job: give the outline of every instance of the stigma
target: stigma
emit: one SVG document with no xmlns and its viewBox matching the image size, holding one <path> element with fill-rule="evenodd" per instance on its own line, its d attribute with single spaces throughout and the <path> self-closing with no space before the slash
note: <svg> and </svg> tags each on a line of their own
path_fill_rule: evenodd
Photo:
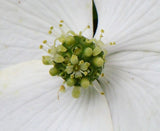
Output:
<svg viewBox="0 0 160 131">
<path fill-rule="evenodd" d="M 104 31 L 102 28 L 100 38 L 97 40 L 93 38 L 91 39 L 86 38 L 83 34 L 87 29 L 91 29 L 89 25 L 87 25 L 85 29 L 77 34 L 74 31 L 70 30 L 66 33 L 63 29 L 63 20 L 61 20 L 59 26 L 60 32 L 61 30 L 61 35 L 57 37 L 56 38 L 52 44 L 49 44 L 47 40 L 44 40 L 42 45 L 40 45 L 40 49 L 44 49 L 47 53 L 49 55 L 43 56 L 42 55 L 42 60 L 43 64 L 47 65 L 51 65 L 53 67 L 49 70 L 49 74 L 52 76 L 56 76 L 60 77 L 64 80 L 63 84 L 58 91 L 58 92 L 64 92 L 65 88 L 65 86 L 73 88 L 72 93 L 72 97 L 76 98 L 80 97 L 81 89 L 82 88 L 86 89 L 87 88 L 91 86 L 92 86 L 92 82 L 96 80 L 100 77 L 104 76 L 104 72 L 103 74 L 102 71 L 104 67 L 105 61 L 106 51 L 103 47 L 103 41 L 102 43 L 101 39 L 103 36 Z M 51 26 L 49 31 L 48 32 L 49 36 L 50 35 L 54 32 L 54 30 L 53 26 Z M 58 95 L 58 99 L 59 97 L 59 93 Z"/>
</svg>

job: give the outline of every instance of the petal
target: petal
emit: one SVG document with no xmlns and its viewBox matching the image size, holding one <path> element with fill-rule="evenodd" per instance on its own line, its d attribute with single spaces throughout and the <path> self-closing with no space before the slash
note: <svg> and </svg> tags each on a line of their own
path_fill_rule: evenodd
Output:
<svg viewBox="0 0 160 131">
<path fill-rule="evenodd" d="M 159 131 L 160 127 L 160 79 L 159 81 L 160 75 L 160 53 L 142 52 L 136 51 L 130 52 L 126 51 L 126 52 L 117 53 L 109 57 L 106 64 L 105 73 L 106 76 L 101 80 L 101 84 L 106 87 L 105 91 L 106 95 L 109 105 L 115 131 Z"/>
<path fill-rule="evenodd" d="M 100 29 L 103 28 L 105 32 L 104 34 L 104 38 L 102 38 L 105 44 L 115 41 L 116 42 L 116 46 L 108 46 L 106 47 L 109 53 L 118 52 L 116 51 L 137 50 L 155 51 L 159 52 L 160 50 L 159 42 L 160 40 L 160 10 L 160 1 L 158 0 L 138 0 L 134 1 L 122 0 L 95 0 L 96 6 L 97 8 L 99 21 L 98 26 L 98 30 L 96 36 L 97 37 L 99 37 Z"/>
<path fill-rule="evenodd" d="M 0 108 L 0 124 L 1 130 L 6 131 L 14 130 L 29 131 L 62 131 L 66 130 L 71 131 L 112 131 L 112 124 L 107 102 L 104 96 L 99 94 L 92 88 L 87 89 L 82 91 L 82 95 L 79 99 L 75 99 L 71 96 L 72 92 L 72 88 L 68 88 L 65 93 L 60 94 L 60 100 L 57 99 L 57 92 L 63 81 L 57 77 L 51 77 L 48 73 L 49 67 L 43 65 L 38 61 L 32 61 L 10 67 L 0 72 Z"/>
<path fill-rule="evenodd" d="M 88 24 L 92 27 L 92 0 L 73 0 L 75 1 L 69 0 L 47 0 L 43 1 L 39 0 L 11 0 L 13 1 L 7 0 L 4 1 L 0 0 L 0 14 L 1 18 L 0 25 L 0 37 L 1 35 L 0 44 L 0 68 L 16 63 L 21 62 L 28 61 L 26 60 L 41 59 L 43 51 L 39 50 L 39 46 L 42 42 L 42 41 L 46 39 L 52 42 L 55 37 L 53 35 L 49 35 L 48 32 L 49 28 L 53 25 L 55 29 L 53 31 L 56 35 L 60 33 L 59 26 L 60 20 L 64 20 L 64 24 L 63 29 L 65 31 L 72 30 L 78 32 L 84 29 Z M 85 32 L 85 35 L 91 37 L 92 35 L 92 28 Z"/>
</svg>

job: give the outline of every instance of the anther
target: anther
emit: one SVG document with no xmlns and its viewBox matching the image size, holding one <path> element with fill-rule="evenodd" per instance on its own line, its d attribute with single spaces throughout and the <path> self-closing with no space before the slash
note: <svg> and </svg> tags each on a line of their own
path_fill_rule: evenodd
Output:
<svg viewBox="0 0 160 131">
<path fill-rule="evenodd" d="M 101 33 L 104 33 L 104 31 L 105 30 L 101 29 Z"/>
<path fill-rule="evenodd" d="M 104 73 L 103 74 L 102 72 L 101 77 L 104 77 Z"/>
<path fill-rule="evenodd" d="M 84 61 L 82 59 L 79 63 L 80 65 L 84 63 Z"/>
<path fill-rule="evenodd" d="M 84 30 L 79 32 L 80 37 L 81 36 L 83 32 L 84 33 L 87 29 L 90 29 L 90 25 L 87 25 L 87 26 Z"/>
<path fill-rule="evenodd" d="M 39 48 L 42 49 L 43 49 L 43 45 L 40 45 Z"/>
<path fill-rule="evenodd" d="M 99 93 L 102 95 L 104 95 L 104 92 Z"/>
<path fill-rule="evenodd" d="M 52 31 L 50 30 L 49 29 L 48 34 L 52 34 Z"/>
<path fill-rule="evenodd" d="M 70 77 L 71 78 L 73 79 L 74 78 L 74 74 L 71 74 Z"/>
<path fill-rule="evenodd" d="M 112 45 L 112 42 L 108 43 L 111 45 Z"/>
<path fill-rule="evenodd" d="M 113 45 L 117 44 L 115 43 L 117 42 L 112 42 Z"/>
<path fill-rule="evenodd" d="M 50 30 L 53 30 L 53 26 L 52 27 L 51 25 Z"/>
<path fill-rule="evenodd" d="M 104 95 L 104 92 L 99 89 L 99 88 L 94 85 L 93 86 L 97 92 L 101 94 L 102 95 Z"/>
<path fill-rule="evenodd" d="M 63 25 L 64 24 L 59 24 L 60 29 Z"/>
<path fill-rule="evenodd" d="M 102 29 L 101 28 L 101 32 L 99 40 L 101 40 L 101 39 L 103 36 L 104 30 Z"/>
<path fill-rule="evenodd" d="M 44 39 L 43 44 L 46 44 L 47 42 L 47 40 L 45 40 Z"/>
<path fill-rule="evenodd" d="M 111 42 L 108 44 L 113 45 L 117 44 L 115 43 L 117 42 Z"/>
<path fill-rule="evenodd" d="M 82 73 L 86 76 L 88 73 L 89 72 L 84 72 Z"/>
<path fill-rule="evenodd" d="M 65 21 L 61 20 L 60 19 L 60 23 L 63 23 Z"/>
<path fill-rule="evenodd" d="M 48 50 L 49 55 L 52 51 L 51 49 L 48 49 Z"/>
<path fill-rule="evenodd" d="M 59 92 L 65 92 L 65 88 L 64 85 L 61 85 L 59 91 L 58 89 L 57 97 L 59 101 Z"/>
</svg>

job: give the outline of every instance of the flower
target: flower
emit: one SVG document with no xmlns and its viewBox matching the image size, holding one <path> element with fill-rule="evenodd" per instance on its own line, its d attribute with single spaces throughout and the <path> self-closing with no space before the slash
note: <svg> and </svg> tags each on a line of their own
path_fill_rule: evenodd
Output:
<svg viewBox="0 0 160 131">
<path fill-rule="evenodd" d="M 63 84 L 65 84 L 70 87 L 73 87 L 72 94 L 73 97 L 76 98 L 80 97 L 81 91 L 81 87 L 83 88 L 87 88 L 90 86 L 95 87 L 93 84 L 94 81 L 97 81 L 100 75 L 103 76 L 102 70 L 104 67 L 106 52 L 105 48 L 103 50 L 104 43 L 101 41 L 102 35 L 105 32 L 102 28 L 101 33 L 99 40 L 94 39 L 96 38 L 89 39 L 83 36 L 82 34 L 86 29 L 90 29 L 89 25 L 85 28 L 83 32 L 81 30 L 78 34 L 71 30 L 70 29 L 67 33 L 62 29 L 64 20 L 61 20 L 59 26 L 62 34 L 59 36 L 54 40 L 53 44 L 49 44 L 47 40 L 44 40 L 43 43 L 45 45 L 40 45 L 40 49 L 42 49 L 47 52 L 47 56 L 42 56 L 42 60 L 43 64 L 47 65 L 51 65 L 53 66 L 49 71 L 50 75 L 53 76 L 57 76 L 61 77 L 64 81 Z M 64 92 L 65 91 L 65 87 L 66 86 L 62 85 L 59 90 L 59 92 Z M 51 26 L 49 31 L 47 32 L 51 35 L 53 31 L 53 26 Z M 102 95 L 105 92 L 101 92 Z M 58 100 L 59 98 L 59 93 L 58 94 Z"/>
<path fill-rule="evenodd" d="M 66 25 L 65 30 L 70 29 L 75 31 L 81 31 L 87 25 L 92 26 L 92 1 L 88 0 L 57 0 L 53 1 L 49 0 L 41 1 L 37 0 L 15 1 L 4 0 L 6 1 L 0 1 L 1 8 L 0 9 L 1 18 L 0 25 L 0 46 L 1 52 L 0 69 L 0 130 L 7 131 L 17 130 L 26 131 L 30 130 L 37 131 L 49 130 L 62 131 L 66 130 L 70 131 L 74 130 L 87 131 L 148 131 L 158 131 L 160 127 L 160 92 L 159 88 L 160 82 L 159 80 L 160 76 L 160 45 L 159 47 L 160 39 L 159 35 L 160 33 L 160 15 L 159 11 L 160 7 L 160 0 L 147 1 L 141 0 L 134 1 L 120 0 L 95 0 L 95 4 L 98 12 L 98 28 L 96 32 L 95 38 L 99 37 L 100 30 L 104 28 L 104 36 L 102 40 L 105 44 L 115 40 L 116 45 L 104 47 L 108 50 L 107 60 L 104 69 L 104 77 L 94 83 L 98 90 L 103 89 L 105 95 L 101 95 L 92 88 L 83 89 L 79 99 L 73 99 L 71 95 L 71 88 L 68 88 L 65 93 L 60 96 L 60 100 L 57 100 L 57 90 L 61 85 L 62 80 L 57 77 L 52 77 L 47 73 L 50 67 L 42 64 L 40 60 L 43 53 L 36 47 L 45 39 L 53 41 L 50 36 L 46 35 L 46 29 L 51 26 L 58 24 L 62 18 Z M 88 30 L 83 34 L 88 38 L 92 38 L 92 30 Z"/>
</svg>

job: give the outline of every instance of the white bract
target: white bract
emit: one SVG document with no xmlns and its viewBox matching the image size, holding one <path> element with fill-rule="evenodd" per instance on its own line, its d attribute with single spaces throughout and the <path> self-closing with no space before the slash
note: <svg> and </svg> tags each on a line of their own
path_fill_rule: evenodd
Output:
<svg viewBox="0 0 160 131">
<path fill-rule="evenodd" d="M 94 37 L 98 40 L 102 29 L 104 30 L 102 41 L 106 45 L 102 47 L 107 50 L 106 62 L 103 70 L 104 76 L 93 82 L 94 89 L 92 86 L 86 89 L 81 89 L 81 95 L 78 99 L 74 99 L 71 95 L 72 87 L 67 88 L 65 93 L 60 93 L 60 100 L 57 99 L 57 92 L 59 88 L 63 89 L 62 82 L 64 81 L 59 77 L 51 77 L 48 72 L 51 66 L 42 65 L 41 57 L 47 54 L 38 48 L 44 39 L 54 42 L 53 36 L 48 35 L 47 29 L 54 25 L 55 36 L 61 34 L 59 28 L 59 21 L 64 20 L 65 25 L 63 29 L 66 32 L 71 30 L 78 34 L 81 31 L 89 24 L 91 29 L 86 30 L 83 34 L 86 38 L 91 39 L 93 34 L 92 27 L 92 1 L 90 0 L 24 0 L 0 0 L 0 69 L 0 131 L 159 131 L 160 127 L 160 49 L 160 1 L 158 0 L 107 0 L 95 0 L 95 4 L 97 8 L 98 16 L 98 28 Z M 66 71 L 74 73 L 69 64 Z M 108 43 L 115 41 L 116 45 L 109 46 Z M 72 65 L 77 64 L 77 60 L 73 58 Z M 83 67 L 79 71 L 87 71 Z M 104 92 L 103 96 L 98 92 Z M 61 46 L 60 50 L 65 51 Z"/>
</svg>

